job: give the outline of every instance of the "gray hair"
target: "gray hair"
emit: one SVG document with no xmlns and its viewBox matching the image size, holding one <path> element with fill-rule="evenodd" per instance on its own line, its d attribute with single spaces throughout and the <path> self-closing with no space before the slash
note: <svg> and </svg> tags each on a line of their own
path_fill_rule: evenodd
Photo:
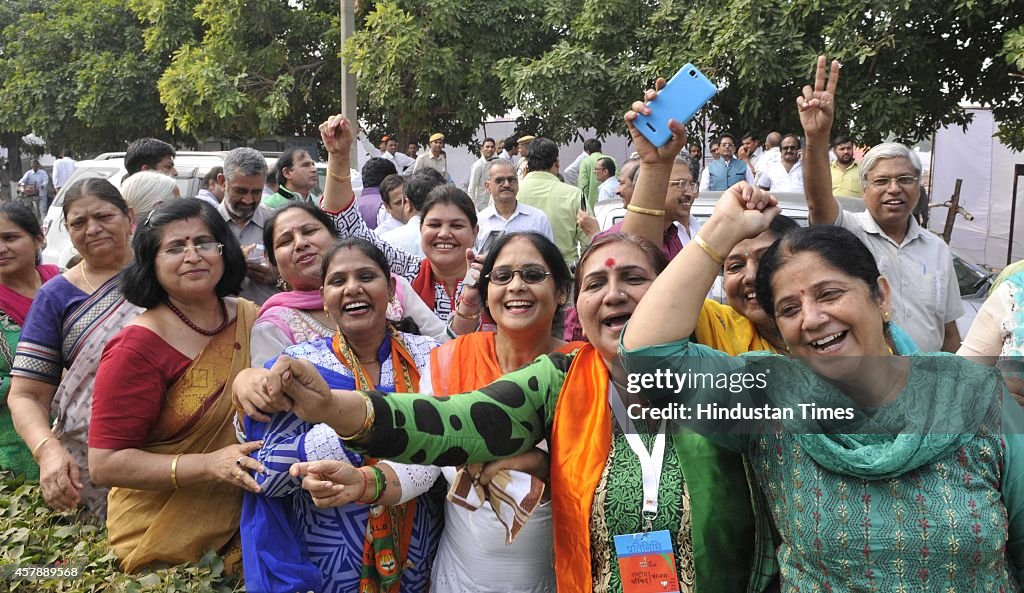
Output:
<svg viewBox="0 0 1024 593">
<path fill-rule="evenodd" d="M 230 151 L 225 158 L 224 163 L 224 172 L 225 180 L 230 182 L 237 175 L 245 177 L 250 177 L 254 175 L 259 175 L 265 178 L 267 174 L 267 164 L 265 159 L 260 152 L 252 148 L 244 147 L 240 147 Z"/>
<path fill-rule="evenodd" d="M 162 203 L 177 198 L 174 194 L 177 187 L 175 179 L 164 174 L 153 171 L 140 171 L 128 177 L 121 186 L 122 195 L 129 207 L 133 209 L 138 221 L 146 220 L 150 212 Z"/>
<path fill-rule="evenodd" d="M 914 169 L 917 176 L 920 177 L 922 170 L 922 166 L 919 158 L 916 153 L 901 143 L 887 142 L 875 146 L 865 154 L 860 166 L 861 170 L 860 177 L 862 187 L 866 188 L 868 184 L 868 175 L 878 161 L 899 158 L 906 158 Z"/>
<path fill-rule="evenodd" d="M 511 160 L 502 158 L 496 158 L 489 161 L 485 164 L 485 174 L 487 179 L 490 179 L 492 169 L 499 166 L 505 166 L 510 167 L 514 171 L 517 169 Z"/>
<path fill-rule="evenodd" d="M 640 161 L 639 156 L 635 158 L 631 158 L 627 160 L 623 163 L 619 169 L 620 174 L 625 170 L 627 166 L 636 165 L 633 169 L 630 174 L 630 180 L 633 185 L 635 185 L 639 175 L 640 167 Z"/>
<path fill-rule="evenodd" d="M 685 165 L 688 167 L 692 164 L 692 160 L 686 152 L 685 149 L 675 156 L 674 164 L 680 164 Z"/>
</svg>

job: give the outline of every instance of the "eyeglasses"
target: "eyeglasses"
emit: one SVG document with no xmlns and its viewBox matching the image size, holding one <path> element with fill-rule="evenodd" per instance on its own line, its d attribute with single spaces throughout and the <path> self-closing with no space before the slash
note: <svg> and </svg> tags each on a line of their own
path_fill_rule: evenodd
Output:
<svg viewBox="0 0 1024 593">
<path fill-rule="evenodd" d="M 699 183 L 689 180 L 678 179 L 676 180 L 669 180 L 669 186 L 679 187 L 685 191 L 698 192 L 699 190 Z"/>
<path fill-rule="evenodd" d="M 780 149 L 782 151 L 798 151 L 800 147 L 796 146 L 781 146 Z"/>
<path fill-rule="evenodd" d="M 507 184 L 510 185 L 516 185 L 519 179 L 515 176 L 510 176 L 508 177 L 498 177 L 492 180 L 495 185 L 500 186 Z"/>
<path fill-rule="evenodd" d="M 159 252 L 170 258 L 182 258 L 190 251 L 194 249 L 199 256 L 202 257 L 222 254 L 223 250 L 223 244 L 214 242 L 206 242 L 193 245 L 179 245 L 165 249 Z"/>
<path fill-rule="evenodd" d="M 874 188 L 885 189 L 891 186 L 891 184 L 894 180 L 900 187 L 913 187 L 918 181 L 918 177 L 909 175 L 892 178 L 893 177 L 879 177 L 874 179 L 869 182 Z"/>
<path fill-rule="evenodd" d="M 537 284 L 542 282 L 552 274 L 540 266 L 528 266 L 521 269 L 496 269 L 483 277 L 495 285 L 508 285 L 513 279 L 517 272 L 526 284 Z"/>
</svg>

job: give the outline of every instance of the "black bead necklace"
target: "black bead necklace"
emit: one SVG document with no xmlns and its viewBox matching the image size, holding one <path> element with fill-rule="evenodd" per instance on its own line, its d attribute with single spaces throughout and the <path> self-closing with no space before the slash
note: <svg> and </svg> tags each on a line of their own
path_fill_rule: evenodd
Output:
<svg viewBox="0 0 1024 593">
<path fill-rule="evenodd" d="M 219 299 L 223 322 L 218 327 L 212 330 L 206 330 L 200 327 L 193 322 L 168 299 L 166 303 L 169 309 L 184 323 L 190 328 L 200 334 L 209 337 L 215 336 L 219 333 L 228 325 L 229 321 L 226 304 L 223 298 Z"/>
</svg>

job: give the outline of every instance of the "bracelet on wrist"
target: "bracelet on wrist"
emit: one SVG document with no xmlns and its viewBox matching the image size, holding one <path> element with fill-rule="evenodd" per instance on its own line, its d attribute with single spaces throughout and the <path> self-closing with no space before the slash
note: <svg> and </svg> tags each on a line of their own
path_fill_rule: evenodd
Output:
<svg viewBox="0 0 1024 593">
<path fill-rule="evenodd" d="M 725 258 L 701 237 L 700 234 L 696 234 L 693 239 L 697 244 L 708 256 L 716 265 L 720 267 L 724 265 Z"/>
<path fill-rule="evenodd" d="M 48 436 L 40 440 L 32 450 L 32 457 L 38 461 L 38 454 L 41 448 L 49 441 L 53 438 Z"/>
<path fill-rule="evenodd" d="M 375 413 L 372 402 L 367 394 L 359 392 L 364 399 L 365 403 L 365 416 L 362 426 L 353 434 L 349 436 L 338 435 L 344 441 L 357 441 L 362 439 L 368 435 L 373 426 L 375 418 Z"/>
<path fill-rule="evenodd" d="M 328 167 L 327 172 L 330 177 L 339 182 L 347 182 L 351 180 L 351 174 L 343 176 L 339 175 L 332 171 Z"/>
<path fill-rule="evenodd" d="M 626 207 L 627 211 L 636 213 L 641 214 L 653 216 L 660 217 L 664 216 L 666 210 L 660 209 L 653 209 L 645 208 L 637 206 L 631 204 Z"/>
</svg>

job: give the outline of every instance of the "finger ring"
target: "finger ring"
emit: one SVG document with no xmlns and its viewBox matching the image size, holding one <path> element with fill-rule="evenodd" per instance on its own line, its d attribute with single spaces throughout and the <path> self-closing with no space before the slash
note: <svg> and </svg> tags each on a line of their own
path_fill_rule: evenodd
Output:
<svg viewBox="0 0 1024 593">
<path fill-rule="evenodd" d="M 237 458 L 235 462 L 237 466 L 241 467 L 242 466 L 242 462 L 244 458 L 244 456 L 242 457 Z"/>
<path fill-rule="evenodd" d="M 233 478 L 236 479 L 240 479 L 242 476 L 242 472 L 240 469 L 236 469 L 236 470 L 233 475 Z"/>
</svg>

